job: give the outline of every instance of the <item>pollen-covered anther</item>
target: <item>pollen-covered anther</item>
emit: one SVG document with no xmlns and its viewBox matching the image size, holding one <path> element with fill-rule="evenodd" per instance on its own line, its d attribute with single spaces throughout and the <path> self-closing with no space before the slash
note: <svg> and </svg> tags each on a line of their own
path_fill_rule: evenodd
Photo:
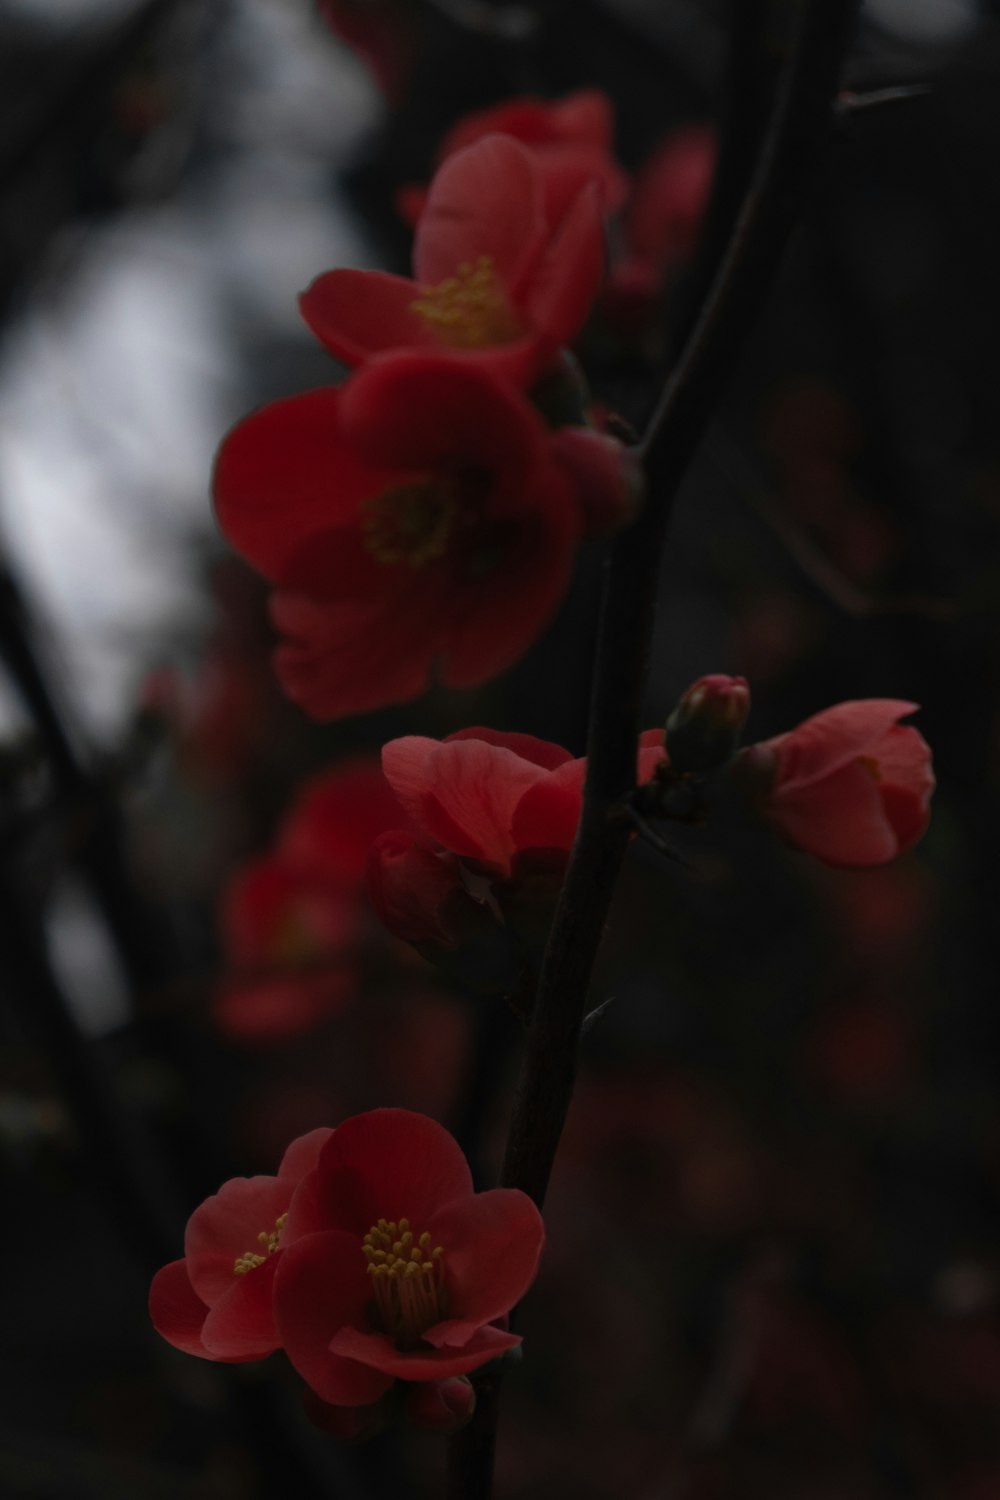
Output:
<svg viewBox="0 0 1000 1500">
<path fill-rule="evenodd" d="M 261 1247 L 260 1251 L 248 1251 L 236 1259 L 233 1270 L 234 1274 L 242 1275 L 262 1265 L 279 1247 L 280 1236 L 287 1219 L 287 1212 L 277 1217 L 273 1230 L 262 1230 L 257 1237 L 258 1242 Z"/>
<path fill-rule="evenodd" d="M 415 569 L 446 554 L 460 511 L 459 497 L 455 485 L 446 478 L 429 478 L 390 486 L 362 503 L 361 528 L 365 548 L 377 561 L 385 563 L 405 563 Z"/>
<path fill-rule="evenodd" d="M 521 330 L 503 285 L 496 275 L 491 257 L 482 255 L 474 263 L 462 262 L 455 275 L 434 286 L 422 289 L 422 295 L 411 304 L 412 310 L 430 326 L 444 343 L 456 348 L 475 349 L 511 342 L 521 334 Z"/>
<path fill-rule="evenodd" d="M 397 1221 L 379 1220 L 364 1238 L 362 1246 L 373 1288 L 377 1321 L 400 1349 L 409 1349 L 417 1345 L 424 1331 L 446 1317 L 446 1292 L 444 1284 L 444 1251 L 442 1246 L 432 1247 L 430 1233 L 414 1234 L 406 1218 Z"/>
</svg>

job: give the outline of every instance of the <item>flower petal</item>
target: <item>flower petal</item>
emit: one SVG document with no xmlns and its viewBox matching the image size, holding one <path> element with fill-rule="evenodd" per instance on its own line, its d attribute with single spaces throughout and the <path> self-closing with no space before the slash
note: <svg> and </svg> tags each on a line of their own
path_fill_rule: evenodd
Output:
<svg viewBox="0 0 1000 1500">
<path fill-rule="evenodd" d="M 855 759 L 821 780 L 787 789 L 778 787 L 772 797 L 767 815 L 789 842 L 831 864 L 852 867 L 881 864 L 893 858 L 898 851 L 898 841 L 886 813 L 880 787 L 872 771 Z"/>
<path fill-rule="evenodd" d="M 324 1148 L 317 1168 L 316 1193 L 327 1198 L 325 1227 L 345 1229 L 362 1237 L 380 1217 L 394 1221 L 406 1216 L 418 1234 L 441 1206 L 472 1196 L 473 1186 L 468 1164 L 457 1142 L 445 1128 L 425 1115 L 402 1109 L 378 1109 L 352 1117 L 340 1125 Z"/>
<path fill-rule="evenodd" d="M 407 596 L 401 598 L 397 609 L 366 608 L 352 601 L 339 606 L 290 592 L 273 595 L 270 610 L 277 628 L 291 638 L 274 653 L 275 669 L 286 695 L 317 719 L 334 719 L 412 700 L 426 689 L 441 642 L 434 611 L 407 610 Z"/>
<path fill-rule="evenodd" d="M 345 1327 L 367 1328 L 367 1309 L 371 1296 L 366 1264 L 358 1237 L 343 1233 L 330 1232 L 309 1235 L 290 1246 L 281 1256 L 274 1283 L 274 1320 L 281 1344 L 294 1367 L 320 1399 L 339 1406 L 362 1406 L 373 1402 L 388 1388 L 391 1378 L 363 1364 L 330 1352 L 331 1339 Z"/>
<path fill-rule="evenodd" d="M 541 173 L 530 151 L 509 136 L 491 135 L 449 156 L 436 173 L 417 227 L 414 248 L 414 276 L 421 285 L 434 285 L 454 275 L 460 264 L 489 256 L 497 275 L 513 292 L 541 249 L 547 237 Z"/>
<path fill-rule="evenodd" d="M 184 1352 L 206 1358 L 211 1358 L 200 1333 L 209 1308 L 195 1293 L 188 1276 L 186 1260 L 179 1259 L 163 1267 L 154 1277 L 151 1284 L 149 1303 L 151 1319 L 157 1332 L 171 1344 Z"/>
<path fill-rule="evenodd" d="M 389 464 L 408 471 L 460 473 L 464 465 L 481 472 L 487 482 L 516 492 L 545 455 L 545 431 L 536 412 L 518 391 L 477 364 L 462 360 L 456 354 L 400 351 L 375 357 L 342 390 L 342 417 L 345 435 L 357 452 L 376 464 Z M 522 510 L 531 502 L 519 497 Z"/>
<path fill-rule="evenodd" d="M 278 1177 L 291 1179 L 295 1184 L 316 1167 L 321 1151 L 333 1132 L 331 1127 L 318 1127 L 293 1140 L 286 1149 L 278 1169 Z"/>
<path fill-rule="evenodd" d="M 396 481 L 397 472 L 359 458 L 340 440 L 340 391 L 323 388 L 268 405 L 246 417 L 225 438 L 217 456 L 212 484 L 214 504 L 219 525 L 233 546 L 266 577 L 278 578 L 284 565 L 308 536 L 353 518 L 360 500 Z"/>
<path fill-rule="evenodd" d="M 188 1222 L 185 1234 L 185 1253 L 189 1277 L 196 1292 L 211 1308 L 237 1279 L 233 1264 L 240 1256 L 260 1250 L 258 1234 L 273 1232 L 278 1218 L 288 1209 L 294 1185 L 289 1179 L 270 1176 L 230 1179 L 195 1210 Z"/>
<path fill-rule="evenodd" d="M 371 846 L 381 833 L 400 826 L 403 813 L 375 758 L 342 762 L 305 783 L 283 825 L 278 846 L 283 857 L 298 867 L 318 872 L 330 879 L 341 880 L 353 890 L 362 882 Z"/>
<path fill-rule="evenodd" d="M 434 1243 L 443 1245 L 452 1316 L 425 1332 L 424 1338 L 437 1347 L 465 1346 L 476 1329 L 505 1315 L 519 1302 L 534 1281 L 545 1240 L 544 1224 L 537 1208 L 527 1194 L 514 1189 L 494 1189 L 444 1206 L 427 1225 Z"/>
<path fill-rule="evenodd" d="M 511 833 L 511 814 L 528 788 L 547 775 L 541 767 L 498 745 L 470 739 L 442 743 L 421 737 L 410 736 L 387 743 L 382 750 L 383 771 L 405 810 L 421 830 L 451 852 L 481 862 L 507 875 L 516 846 Z"/>
<path fill-rule="evenodd" d="M 556 347 L 571 342 L 583 327 L 604 277 L 606 262 L 606 243 L 599 188 L 591 181 L 572 200 L 544 254 L 533 269 L 524 291 L 524 308 L 531 325 L 545 333 Z"/>
<path fill-rule="evenodd" d="M 849 701 L 835 705 L 809 718 L 790 732 L 765 743 L 777 752 L 779 760 L 778 780 L 783 793 L 818 781 L 862 755 L 873 754 L 876 746 L 900 718 L 917 711 L 919 705 L 901 700 L 868 699 Z"/>
<path fill-rule="evenodd" d="M 461 1349 L 421 1349 L 409 1351 L 399 1351 L 384 1334 L 362 1331 L 355 1327 L 345 1326 L 331 1341 L 331 1351 L 346 1358 L 345 1362 L 358 1362 L 380 1372 L 388 1378 L 412 1381 L 436 1380 L 469 1372 L 482 1366 L 523 1341 L 521 1337 L 489 1326 L 479 1328 Z"/>
<path fill-rule="evenodd" d="M 300 310 L 311 330 L 329 350 L 346 364 L 354 366 L 375 354 L 393 348 L 438 348 L 439 340 L 432 326 L 413 309 L 421 289 L 411 279 L 373 271 L 341 269 L 327 272 L 315 280 L 299 299 Z"/>
<path fill-rule="evenodd" d="M 574 842 L 582 805 L 582 793 L 586 770 L 586 759 L 578 759 L 567 763 L 531 787 L 521 799 L 512 815 L 512 834 L 517 849 L 542 848 L 569 850 Z"/>
<path fill-rule="evenodd" d="M 272 1293 L 276 1264 L 280 1259 L 280 1254 L 271 1255 L 262 1265 L 232 1279 L 232 1285 L 208 1312 L 202 1332 L 203 1341 L 212 1358 L 245 1360 L 263 1358 L 279 1346 L 272 1311 Z"/>
<path fill-rule="evenodd" d="M 524 733 L 499 731 L 481 726 L 476 726 L 454 732 L 445 737 L 444 743 L 468 740 L 476 740 L 510 750 L 520 758 L 548 770 L 553 770 L 573 759 L 571 753 L 555 743 L 539 739 Z"/>
</svg>

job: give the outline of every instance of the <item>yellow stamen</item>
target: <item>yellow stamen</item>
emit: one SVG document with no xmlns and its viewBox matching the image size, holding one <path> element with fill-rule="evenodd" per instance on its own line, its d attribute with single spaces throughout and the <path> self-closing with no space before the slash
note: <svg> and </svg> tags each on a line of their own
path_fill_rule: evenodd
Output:
<svg viewBox="0 0 1000 1500">
<path fill-rule="evenodd" d="M 287 1219 L 287 1212 L 276 1218 L 274 1228 L 270 1231 L 263 1230 L 256 1236 L 262 1252 L 250 1251 L 237 1258 L 234 1264 L 234 1274 L 243 1275 L 265 1263 L 268 1257 L 278 1249 L 281 1234 Z"/>
<path fill-rule="evenodd" d="M 482 256 L 473 264 L 467 261 L 460 264 L 455 275 L 432 287 L 424 288 L 420 297 L 411 304 L 412 310 L 428 323 L 442 341 L 452 347 L 471 349 L 512 342 L 521 331 L 503 285 L 497 277 L 490 257 Z"/>
<path fill-rule="evenodd" d="M 390 1221 L 381 1218 L 364 1237 L 362 1247 L 374 1293 L 374 1316 L 381 1329 L 389 1335 L 400 1350 L 417 1347 L 424 1331 L 447 1316 L 447 1296 L 444 1281 L 444 1252 L 441 1246 L 431 1249 L 431 1237 L 426 1231 L 417 1238 L 410 1229 L 408 1220 Z"/>
<path fill-rule="evenodd" d="M 446 554 L 460 511 L 458 488 L 450 479 L 441 477 L 414 481 L 391 486 L 363 502 L 361 522 L 363 541 L 368 552 L 382 563 L 405 563 L 414 569 Z"/>
</svg>

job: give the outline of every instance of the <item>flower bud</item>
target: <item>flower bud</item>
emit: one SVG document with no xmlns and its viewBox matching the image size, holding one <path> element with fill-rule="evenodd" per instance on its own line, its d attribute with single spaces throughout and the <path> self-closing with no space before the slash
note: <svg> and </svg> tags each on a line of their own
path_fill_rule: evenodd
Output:
<svg viewBox="0 0 1000 1500">
<path fill-rule="evenodd" d="M 700 678 L 686 689 L 668 718 L 666 725 L 666 745 L 672 768 L 679 773 L 710 771 L 721 767 L 735 754 L 750 708 L 750 690 L 744 677 L 712 674 Z"/>
<path fill-rule="evenodd" d="M 466 1424 L 474 1413 L 476 1402 L 475 1392 L 469 1380 L 461 1375 L 441 1380 L 415 1384 L 408 1390 L 404 1404 L 406 1416 L 414 1425 L 445 1433 L 454 1432 Z"/>
</svg>

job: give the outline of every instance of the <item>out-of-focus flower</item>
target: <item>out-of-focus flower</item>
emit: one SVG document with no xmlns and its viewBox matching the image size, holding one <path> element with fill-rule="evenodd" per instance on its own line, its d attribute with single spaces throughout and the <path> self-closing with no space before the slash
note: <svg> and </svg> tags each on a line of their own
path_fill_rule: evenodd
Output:
<svg viewBox="0 0 1000 1500">
<path fill-rule="evenodd" d="M 604 305 L 605 315 L 626 328 L 644 326 L 653 315 L 666 292 L 690 263 L 696 249 L 716 163 L 716 144 L 713 132 L 707 127 L 693 126 L 674 131 L 652 154 L 637 175 L 622 218 L 622 253 L 610 271 Z"/>
<path fill-rule="evenodd" d="M 390 101 L 398 99 L 403 92 L 410 70 L 415 48 L 412 16 L 405 0 L 318 0 L 320 13 L 332 31 L 357 53 L 370 69 L 382 91 Z"/>
<path fill-rule="evenodd" d="M 194 1211 L 185 1230 L 184 1257 L 165 1266 L 154 1276 L 150 1293 L 150 1311 L 154 1326 L 165 1339 L 179 1349 L 214 1361 L 241 1362 L 262 1358 L 280 1346 L 271 1307 L 274 1276 L 290 1238 L 287 1228 L 288 1213 L 297 1184 L 314 1168 L 331 1130 L 317 1129 L 291 1143 L 276 1175 L 231 1179 Z"/>
<path fill-rule="evenodd" d="M 613 157 L 613 107 L 608 96 L 596 88 L 577 91 L 560 100 L 550 101 L 534 96 L 519 96 L 464 117 L 446 134 L 436 155 L 439 166 L 458 152 L 490 135 L 499 134 L 515 139 L 530 150 L 542 172 L 546 213 L 551 226 L 557 225 L 580 190 L 590 182 L 597 185 L 601 207 L 609 215 L 621 208 L 628 191 L 628 179 Z M 406 218 L 415 223 L 427 198 L 424 188 L 408 188 L 400 196 L 400 208 Z"/>
<path fill-rule="evenodd" d="M 736 761 L 736 777 L 757 803 L 762 813 L 786 841 L 833 865 L 862 866 L 883 864 L 916 843 L 928 826 L 934 781 L 930 748 L 917 730 L 898 721 L 917 710 L 916 704 L 898 700 L 852 700 L 819 712 L 788 733 L 746 748 Z"/>
<path fill-rule="evenodd" d="M 371 844 L 383 830 L 398 825 L 400 807 L 376 764 L 350 761 L 312 779 L 302 790 L 280 829 L 273 851 L 239 871 L 226 892 L 221 911 L 222 938 L 227 972 L 214 995 L 214 1013 L 220 1027 L 243 1040 L 262 1040 L 295 1033 L 338 1011 L 353 996 L 364 929 L 363 874 Z"/>
<path fill-rule="evenodd" d="M 372 361 L 341 389 L 319 389 L 266 407 L 241 422 L 221 445 L 214 478 L 214 499 L 221 528 L 244 557 L 280 587 L 273 604 L 274 620 L 290 642 L 277 651 L 276 670 L 286 693 L 316 718 L 331 719 L 414 698 L 426 687 L 437 664 L 449 685 L 471 687 L 517 661 L 544 628 L 565 592 L 581 521 L 568 474 L 555 462 L 543 423 L 518 392 L 482 369 L 430 352 L 389 354 Z"/>
<path fill-rule="evenodd" d="M 498 1189 L 476 1194 L 464 1155 L 448 1132 L 425 1116 L 388 1108 L 357 1116 L 339 1126 L 320 1152 L 315 1168 L 301 1183 L 288 1211 L 289 1248 L 283 1252 L 274 1287 L 275 1325 L 289 1359 L 319 1398 L 336 1406 L 368 1406 L 396 1381 L 440 1382 L 473 1371 L 522 1341 L 498 1326 L 533 1282 L 545 1237 L 541 1217 L 529 1197 L 514 1189 Z"/>
<path fill-rule="evenodd" d="M 449 157 L 434 178 L 416 229 L 413 279 L 362 269 L 337 269 L 320 276 L 301 297 L 302 314 L 314 333 L 338 358 L 353 366 L 386 349 L 449 349 L 463 361 L 482 364 L 518 383 L 530 383 L 581 329 L 603 278 L 605 258 L 603 223 L 598 188 L 584 180 L 554 220 L 546 216 L 544 175 L 534 154 L 512 138 L 492 134 Z"/>
</svg>

